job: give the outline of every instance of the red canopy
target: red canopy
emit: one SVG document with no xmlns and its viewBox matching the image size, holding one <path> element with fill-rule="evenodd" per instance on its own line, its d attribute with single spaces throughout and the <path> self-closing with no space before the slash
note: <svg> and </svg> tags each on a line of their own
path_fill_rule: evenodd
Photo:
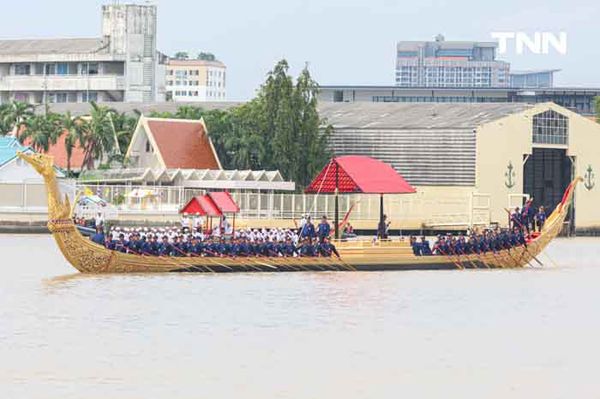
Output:
<svg viewBox="0 0 600 399">
<path fill-rule="evenodd" d="M 337 172 L 338 187 L 339 193 L 391 194 L 416 193 L 415 189 L 405 181 L 403 177 L 394 170 L 390 165 L 375 159 L 364 156 L 343 156 L 332 159 L 310 184 L 305 191 L 307 193 L 335 193 L 336 183 L 336 174 Z"/>
<path fill-rule="evenodd" d="M 239 213 L 240 209 L 235 202 L 229 192 L 212 192 L 208 194 L 217 207 L 221 213 Z"/>
<path fill-rule="evenodd" d="M 225 213 L 239 213 L 240 210 L 236 203 L 228 192 L 214 192 L 201 196 L 193 197 L 180 211 L 180 213 L 196 214 L 197 213 L 203 216 L 218 217 L 222 216 Z"/>
<path fill-rule="evenodd" d="M 207 195 L 193 197 L 180 211 L 180 213 L 196 214 L 197 213 L 203 216 L 218 217 L 222 216 L 222 214 L 216 205 L 211 198 Z"/>
</svg>

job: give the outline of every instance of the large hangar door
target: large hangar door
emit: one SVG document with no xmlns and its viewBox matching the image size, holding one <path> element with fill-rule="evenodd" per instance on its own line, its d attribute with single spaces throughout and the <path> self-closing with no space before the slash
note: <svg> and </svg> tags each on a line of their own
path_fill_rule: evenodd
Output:
<svg viewBox="0 0 600 399">
<path fill-rule="evenodd" d="M 552 211 L 557 204 L 561 201 L 564 191 L 572 179 L 574 163 L 566 154 L 566 150 L 562 149 L 544 148 L 533 148 L 532 154 L 528 156 L 524 165 L 524 192 L 528 194 L 534 198 L 534 205 L 536 209 L 540 206 L 544 206 L 548 214 Z M 570 222 L 570 230 L 574 231 L 574 225 Z M 573 210 L 569 215 L 569 220 L 572 220 Z"/>
</svg>

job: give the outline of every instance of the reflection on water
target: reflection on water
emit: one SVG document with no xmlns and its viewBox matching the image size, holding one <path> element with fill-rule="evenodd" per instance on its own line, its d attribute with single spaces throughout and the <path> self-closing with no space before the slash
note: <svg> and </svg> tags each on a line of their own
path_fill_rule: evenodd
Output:
<svg viewBox="0 0 600 399">
<path fill-rule="evenodd" d="M 516 270 L 493 270 L 366 273 L 189 274 L 157 275 L 82 275 L 73 272 L 58 253 L 49 236 L 0 236 L 0 391 L 5 398 L 146 398 L 163 397 L 325 398 L 471 397 L 514 398 L 598 397 L 597 360 L 600 356 L 600 319 L 597 315 L 600 302 L 600 239 L 557 240 L 540 259 L 547 266 Z"/>
</svg>

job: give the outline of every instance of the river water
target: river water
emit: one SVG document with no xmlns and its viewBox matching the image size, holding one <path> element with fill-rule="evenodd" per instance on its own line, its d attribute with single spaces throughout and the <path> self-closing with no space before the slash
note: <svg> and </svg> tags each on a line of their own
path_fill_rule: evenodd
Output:
<svg viewBox="0 0 600 399">
<path fill-rule="evenodd" d="M 50 236 L 0 236 L 0 398 L 332 398 L 466 398 L 600 398 L 600 239 L 557 239 L 540 258 L 546 266 L 516 270 L 484 270 L 370 273 L 300 273 L 205 275 L 200 274 L 96 276 L 77 275 L 58 252 Z"/>
</svg>

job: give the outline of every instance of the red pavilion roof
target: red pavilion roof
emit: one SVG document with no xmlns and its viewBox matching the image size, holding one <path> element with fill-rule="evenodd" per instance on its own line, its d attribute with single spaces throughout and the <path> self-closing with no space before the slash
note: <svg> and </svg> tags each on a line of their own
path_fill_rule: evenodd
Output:
<svg viewBox="0 0 600 399">
<path fill-rule="evenodd" d="M 219 210 L 223 213 L 239 213 L 240 209 L 235 202 L 231 196 L 228 192 L 210 192 L 208 194 Z"/>
<path fill-rule="evenodd" d="M 343 156 L 332 159 L 310 184 L 305 191 L 307 193 L 334 193 L 336 186 L 336 170 L 337 168 L 338 184 L 339 193 L 391 194 L 415 193 L 417 191 L 409 184 L 388 164 L 372 158 L 364 156 Z"/>
</svg>

